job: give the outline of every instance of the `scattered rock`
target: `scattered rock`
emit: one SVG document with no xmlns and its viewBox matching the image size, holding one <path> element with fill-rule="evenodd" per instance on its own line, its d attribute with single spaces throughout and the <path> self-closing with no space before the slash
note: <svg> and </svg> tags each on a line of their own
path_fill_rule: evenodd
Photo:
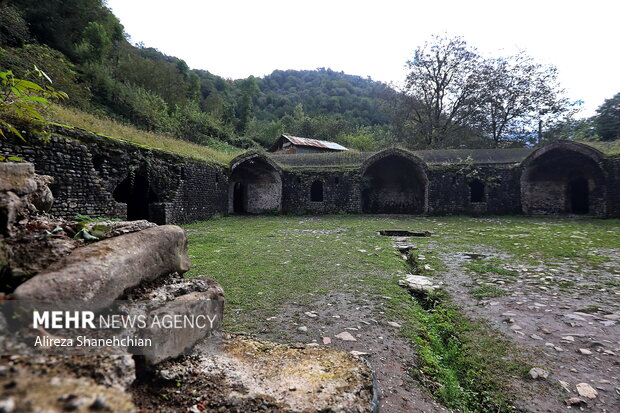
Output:
<svg viewBox="0 0 620 413">
<path fill-rule="evenodd" d="M 353 350 L 355 351 L 350 351 L 350 355 L 351 353 L 352 355 L 357 357 L 362 356 L 370 354 L 369 353 L 358 351 Z"/>
<path fill-rule="evenodd" d="M 401 327 L 401 325 L 395 322 L 390 321 L 386 323 L 388 324 L 388 325 L 392 327 L 399 328 Z"/>
<path fill-rule="evenodd" d="M 585 407 L 587 406 L 587 404 L 585 400 L 575 397 L 570 398 L 565 400 L 565 404 L 568 406 L 572 406 Z"/>
<path fill-rule="evenodd" d="M 0 401 L 0 413 L 12 413 L 15 409 L 16 405 L 14 399 L 11 397 L 1 400 Z"/>
<path fill-rule="evenodd" d="M 549 375 L 549 373 L 545 370 L 544 369 L 535 367 L 536 368 L 532 368 L 529 372 L 530 377 L 533 379 L 547 379 Z"/>
<path fill-rule="evenodd" d="M 322 337 L 323 344 L 326 345 L 331 344 L 331 338 L 329 337 Z"/>
<path fill-rule="evenodd" d="M 592 353 L 593 352 L 589 350 L 584 348 L 580 348 L 579 347 L 578 352 L 584 355 L 591 355 Z"/>
<path fill-rule="evenodd" d="M 598 392 L 590 385 L 587 383 L 578 383 L 576 386 L 577 392 L 579 396 L 584 397 L 590 399 L 594 399 L 598 396 Z"/>
<path fill-rule="evenodd" d="M 106 403 L 105 397 L 101 396 L 97 396 L 95 400 L 89 407 L 90 410 L 95 411 L 111 411 L 111 410 L 110 406 Z"/>
<path fill-rule="evenodd" d="M 299 326 L 297 330 L 304 333 L 308 331 L 308 328 L 305 326 Z"/>
<path fill-rule="evenodd" d="M 357 341 L 355 337 L 350 333 L 346 331 L 339 334 L 335 335 L 335 337 L 341 339 L 339 340 L 348 341 Z"/>
<path fill-rule="evenodd" d="M 313 312 L 305 312 L 305 315 L 311 318 L 315 318 L 319 316 Z"/>
<path fill-rule="evenodd" d="M 400 280 L 399 283 L 400 286 L 408 289 L 411 293 L 416 294 L 427 294 L 433 291 L 439 287 L 431 278 L 419 275 L 407 274 L 404 279 Z"/>
</svg>

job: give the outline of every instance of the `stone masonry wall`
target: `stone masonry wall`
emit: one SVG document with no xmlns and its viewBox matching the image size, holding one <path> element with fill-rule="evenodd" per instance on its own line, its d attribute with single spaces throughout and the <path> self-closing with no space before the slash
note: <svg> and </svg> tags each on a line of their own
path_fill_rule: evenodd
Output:
<svg viewBox="0 0 620 413">
<path fill-rule="evenodd" d="M 86 215 L 127 218 L 130 204 L 118 200 L 134 196 L 131 191 L 140 181 L 142 185 L 145 218 L 158 223 L 182 223 L 206 219 L 231 212 L 229 195 L 230 171 L 227 167 L 193 160 L 165 152 L 95 135 L 81 130 L 57 127 L 47 143 L 37 138 L 29 138 L 28 142 L 0 140 L 0 154 L 16 155 L 34 164 L 37 174 L 52 176 L 56 181 L 50 185 L 55 201 L 51 213 L 60 216 Z M 518 214 L 522 212 L 521 188 L 522 166 L 514 164 L 429 164 L 428 169 L 428 214 Z M 282 212 L 297 214 L 362 213 L 362 181 L 361 168 L 330 168 L 318 166 L 311 168 L 292 168 L 282 170 Z M 602 166 L 607 176 L 604 215 L 620 217 L 620 159 L 607 159 Z M 470 185 L 475 179 L 484 184 L 484 195 L 481 202 L 472 202 Z M 323 184 L 322 201 L 312 201 L 311 188 L 317 180 Z M 539 188 L 541 194 L 549 193 L 549 188 Z M 126 192 L 120 197 L 119 190 L 124 187 Z"/>
<path fill-rule="evenodd" d="M 345 212 L 350 213 L 361 213 L 360 177 L 358 171 L 286 171 L 283 175 L 283 211 L 287 213 L 302 214 L 321 214 Z M 323 185 L 323 202 L 311 202 L 311 188 L 314 181 L 321 181 Z"/>
<path fill-rule="evenodd" d="M 515 214 L 521 212 L 519 182 L 521 171 L 519 167 L 504 165 L 477 165 L 474 171 L 458 165 L 448 165 L 444 166 L 436 166 L 429 168 L 429 201 L 428 214 Z M 485 185 L 484 202 L 471 202 L 470 183 L 476 179 Z"/>
<path fill-rule="evenodd" d="M 180 223 L 209 218 L 226 212 L 228 180 L 222 167 L 195 161 L 161 151 L 148 149 L 124 142 L 98 136 L 76 129 L 56 128 L 47 142 L 37 138 L 29 138 L 27 143 L 16 140 L 0 140 L 0 153 L 18 156 L 34 164 L 37 173 L 52 176 L 55 181 L 50 187 L 56 200 L 50 213 L 61 216 L 71 216 L 78 214 L 119 218 L 126 218 L 127 205 L 115 201 L 114 191 L 125 179 L 134 180 L 138 176 L 145 178 L 149 185 L 149 191 L 155 199 L 149 203 L 149 219 L 158 223 Z"/>
</svg>

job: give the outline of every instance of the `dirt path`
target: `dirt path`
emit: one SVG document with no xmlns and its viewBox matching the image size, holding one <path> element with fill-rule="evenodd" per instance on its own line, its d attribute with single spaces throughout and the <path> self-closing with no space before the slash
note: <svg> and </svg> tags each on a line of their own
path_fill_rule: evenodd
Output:
<svg viewBox="0 0 620 413">
<path fill-rule="evenodd" d="M 538 366 L 550 372 L 549 381 L 564 389 L 560 400 L 549 399 L 547 395 L 534 395 L 532 399 L 517 401 L 518 406 L 528 411 L 546 411 L 555 412 L 566 411 L 565 399 L 579 397 L 576 387 L 578 383 L 587 383 L 599 393 L 595 399 L 582 398 L 587 404 L 586 411 L 601 412 L 620 412 L 620 306 L 620 289 L 616 287 L 605 287 L 591 280 L 618 279 L 617 275 L 606 271 L 584 270 L 566 263 L 557 268 L 550 268 L 544 265 L 509 265 L 505 268 L 518 272 L 518 278 L 494 274 L 483 279 L 463 269 L 463 263 L 467 261 L 467 255 L 462 253 L 442 254 L 442 259 L 449 266 L 443 277 L 445 286 L 455 300 L 470 316 L 488 320 L 491 325 L 526 348 L 533 349 L 537 357 Z M 473 287 L 490 284 L 509 290 L 509 295 L 477 300 L 469 292 Z M 511 258 L 479 250 L 472 250 L 487 257 L 498 257 L 507 263 L 514 262 Z M 620 265 L 617 251 L 606 251 L 612 259 L 609 265 Z"/>
<path fill-rule="evenodd" d="M 382 311 L 383 303 L 374 301 L 366 297 L 354 288 L 351 293 L 343 292 L 333 293 L 318 299 L 311 306 L 292 305 L 278 315 L 265 321 L 264 326 L 259 336 L 272 340 L 305 343 L 315 343 L 334 347 L 347 351 L 358 351 L 366 354 L 360 356 L 367 360 L 373 368 L 379 393 L 380 411 L 387 413 L 410 413 L 414 412 L 427 413 L 449 411 L 433 400 L 433 397 L 412 378 L 410 371 L 415 368 L 412 362 L 416 357 L 410 345 L 401 338 L 397 327 L 388 325 Z M 350 333 L 356 341 L 345 341 L 335 336 L 345 332 Z M 330 338 L 328 344 L 324 344 L 323 337 Z"/>
</svg>

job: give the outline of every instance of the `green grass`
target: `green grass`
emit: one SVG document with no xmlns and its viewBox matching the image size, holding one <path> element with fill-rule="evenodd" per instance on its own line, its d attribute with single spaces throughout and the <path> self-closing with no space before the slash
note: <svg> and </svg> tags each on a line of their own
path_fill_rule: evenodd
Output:
<svg viewBox="0 0 620 413">
<path fill-rule="evenodd" d="M 474 288 L 470 290 L 470 294 L 475 298 L 479 299 L 490 298 L 498 297 L 507 295 L 510 293 L 506 290 L 502 289 L 492 285 L 485 285 L 483 286 Z"/>
<path fill-rule="evenodd" d="M 236 156 L 244 151 L 222 142 L 216 148 L 200 145 L 174 138 L 170 136 L 141 130 L 129 125 L 120 123 L 112 119 L 101 117 L 76 109 L 54 104 L 49 107 L 47 118 L 60 124 L 79 128 L 108 138 L 126 141 L 144 147 L 157 149 L 203 161 L 226 164 Z"/>
<path fill-rule="evenodd" d="M 458 411 L 510 411 L 515 379 L 524 377 L 530 367 L 523 351 L 481 322 L 466 318 L 445 294 L 439 294 L 423 302 L 413 301 L 408 293 L 397 284 L 400 277 L 412 270 L 393 248 L 390 238 L 377 235 L 379 229 L 405 229 L 433 232 L 433 237 L 411 238 L 418 248 L 413 255 L 415 270 L 430 266 L 425 275 L 440 278 L 450 267 L 442 260 L 466 251 L 491 251 L 499 257 L 477 262 L 461 262 L 462 268 L 482 277 L 494 276 L 517 277 L 513 269 L 518 265 L 569 265 L 577 267 L 595 267 L 608 259 L 596 250 L 620 248 L 620 220 L 501 217 L 470 218 L 464 217 L 395 217 L 339 215 L 318 217 L 267 216 L 257 217 L 229 217 L 185 226 L 189 233 L 190 256 L 194 265 L 188 276 L 209 276 L 223 285 L 227 301 L 224 325 L 229 330 L 259 333 L 269 326 L 264 319 L 288 311 L 288 305 L 303 306 L 310 305 L 327 292 L 359 294 L 385 304 L 375 308 L 385 310 L 385 314 L 376 314 L 377 319 L 397 320 L 402 326 L 401 333 L 412 345 L 417 355 L 417 367 L 412 373 L 432 391 L 443 404 Z M 497 287 L 482 285 L 470 292 L 480 298 L 497 297 L 508 292 Z"/>
<path fill-rule="evenodd" d="M 585 141 L 581 143 L 591 146 L 600 151 L 606 154 L 606 155 L 615 157 L 620 156 L 620 140 L 614 140 L 616 141 L 600 142 L 595 142 Z"/>
</svg>

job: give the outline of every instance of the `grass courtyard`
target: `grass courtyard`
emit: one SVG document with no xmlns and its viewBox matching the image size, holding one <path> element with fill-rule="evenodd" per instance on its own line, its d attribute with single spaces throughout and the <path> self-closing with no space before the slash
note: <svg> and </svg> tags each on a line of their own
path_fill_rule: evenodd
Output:
<svg viewBox="0 0 620 413">
<path fill-rule="evenodd" d="M 464 303 L 481 306 L 508 303 L 511 297 L 526 302 L 529 295 L 541 302 L 553 302 L 557 297 L 611 313 L 618 310 L 620 278 L 620 221 L 580 218 L 498 217 L 415 217 L 335 215 L 318 217 L 291 216 L 229 217 L 187 225 L 192 269 L 187 276 L 213 278 L 223 286 L 226 298 L 225 329 L 232 331 L 242 331 L 277 341 L 319 342 L 328 331 L 349 325 L 362 336 L 365 324 L 397 323 L 396 335 L 410 346 L 411 362 L 406 372 L 445 405 L 461 411 L 512 411 L 519 391 L 540 392 L 540 388 L 528 381 L 528 370 L 539 362 L 540 352 L 535 347 L 513 339 L 486 319 L 464 309 Z M 439 292 L 415 301 L 397 281 L 411 271 L 431 277 L 446 286 Z M 432 232 L 432 237 L 412 238 L 414 268 L 401 258 L 390 237 L 380 236 L 377 232 L 385 229 L 403 229 Z M 463 254 L 480 254 L 474 259 L 462 259 Z M 338 308 L 338 315 L 319 311 Z M 460 282 L 464 287 L 460 289 L 451 288 Z M 378 346 L 369 353 L 381 353 Z M 307 331 L 300 332 L 299 326 L 307 326 Z M 552 385 L 543 391 L 555 391 Z"/>
</svg>

